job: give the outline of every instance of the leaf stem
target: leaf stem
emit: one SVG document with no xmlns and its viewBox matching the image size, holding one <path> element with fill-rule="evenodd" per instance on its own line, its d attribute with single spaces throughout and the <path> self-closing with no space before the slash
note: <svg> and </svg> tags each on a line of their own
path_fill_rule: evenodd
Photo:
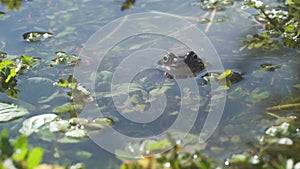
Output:
<svg viewBox="0 0 300 169">
<path fill-rule="evenodd" d="M 294 104 L 289 104 L 279 105 L 271 107 L 266 108 L 267 111 L 278 110 L 287 109 L 296 108 L 300 108 L 300 103 L 292 103 Z"/>
</svg>

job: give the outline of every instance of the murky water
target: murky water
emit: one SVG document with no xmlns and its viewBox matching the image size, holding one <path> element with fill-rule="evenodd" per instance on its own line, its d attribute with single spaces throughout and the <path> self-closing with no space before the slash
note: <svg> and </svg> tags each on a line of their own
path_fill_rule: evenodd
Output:
<svg viewBox="0 0 300 169">
<path fill-rule="evenodd" d="M 203 31 L 210 40 L 221 58 L 224 68 L 235 70 L 243 74 L 244 79 L 237 84 L 233 84 L 231 89 L 227 91 L 227 100 L 221 121 L 214 133 L 206 143 L 206 148 L 201 150 L 220 163 L 228 153 L 239 151 L 247 147 L 247 143 L 255 141 L 257 136 L 263 132 L 265 126 L 271 124 L 274 119 L 265 113 L 265 108 L 270 106 L 289 102 L 297 93 L 297 89 L 292 87 L 299 82 L 299 74 L 297 54 L 293 50 L 285 49 L 275 51 L 259 50 L 248 50 L 238 51 L 243 45 L 242 39 L 248 34 L 255 32 L 254 24 L 240 8 L 239 4 L 224 11 L 217 11 L 215 18 L 225 18 L 225 22 L 213 22 L 209 27 L 207 23 L 200 23 L 198 18 L 211 17 L 211 11 L 206 11 L 192 5 L 193 1 L 185 2 L 174 1 L 170 2 L 158 1 L 138 1 L 133 8 L 122 12 L 120 9 L 122 1 L 97 1 L 90 0 L 78 1 L 74 0 L 44 1 L 24 1 L 19 10 L 7 11 L 5 16 L 0 16 L 0 50 L 16 56 L 24 54 L 39 57 L 45 60 L 38 67 L 22 76 L 18 80 L 21 93 L 18 100 L 8 98 L 5 94 L 1 94 L 0 101 L 18 104 L 29 109 L 31 113 L 26 118 L 36 115 L 53 112 L 53 108 L 68 102 L 68 96 L 61 93 L 65 91 L 50 85 L 59 78 L 65 78 L 73 72 L 72 68 L 63 67 L 53 68 L 44 68 L 51 59 L 55 57 L 55 51 L 62 51 L 78 55 L 88 39 L 101 27 L 120 17 L 139 12 L 157 11 L 182 16 Z M 40 141 L 39 136 L 35 135 L 30 138 L 30 143 L 49 148 L 44 157 L 44 162 L 51 163 L 69 164 L 79 162 L 84 162 L 88 168 L 106 168 L 116 168 L 119 162 L 114 155 L 102 149 L 89 139 L 83 139 L 81 143 L 68 144 Z M 124 133 L 132 136 L 155 135 L 170 126 L 176 117 L 177 103 L 173 99 L 174 103 L 166 110 L 171 111 L 176 115 L 165 115 L 153 124 L 134 124 L 121 117 L 116 117 L 117 121 L 114 128 Z M 149 46 L 155 46 L 155 42 L 147 44 L 152 39 L 150 38 L 130 39 L 116 46 L 111 51 L 106 59 L 107 64 L 99 68 L 98 73 L 105 70 L 113 72 L 116 66 L 122 59 L 113 57 L 130 54 L 131 50 L 127 51 L 123 49 L 141 49 L 144 43 Z M 22 39 L 22 34 L 30 31 L 49 31 L 55 34 L 54 38 L 44 42 L 28 43 Z M 208 112 L 200 109 L 196 122 L 191 132 L 197 135 L 201 130 Z M 17 135 L 23 119 L 1 124 L 1 128 L 6 127 L 11 128 L 11 135 Z M 274 71 L 265 71 L 259 66 L 266 63 L 280 66 Z M 186 48 L 180 48 L 180 44 L 176 46 L 176 41 L 171 41 L 170 49 L 183 53 Z M 98 105 L 109 105 L 109 100 L 102 100 L 101 95 L 97 97 Z M 108 84 L 99 84 L 96 93 L 104 91 Z M 46 103 L 40 101 L 42 97 L 46 98 L 54 96 L 52 100 Z M 203 95 L 209 93 L 208 87 L 199 87 L 200 92 L 207 90 Z M 112 112 L 116 111 L 106 106 L 106 112 Z M 1 5 L 0 11 L 6 11 L 6 6 Z M 171 94 L 176 95 L 177 89 L 172 89 Z M 143 128 L 142 132 L 136 131 Z"/>
</svg>

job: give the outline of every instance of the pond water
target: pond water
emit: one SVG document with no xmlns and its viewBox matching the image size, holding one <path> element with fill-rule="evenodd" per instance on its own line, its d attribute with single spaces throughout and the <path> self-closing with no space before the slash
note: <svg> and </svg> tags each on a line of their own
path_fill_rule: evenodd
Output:
<svg viewBox="0 0 300 169">
<path fill-rule="evenodd" d="M 58 78 L 66 78 L 73 73 L 73 67 L 61 66 L 48 67 L 52 59 L 56 57 L 55 52 L 63 51 L 69 54 L 79 55 L 89 38 L 99 29 L 117 18 L 132 14 L 143 12 L 161 12 L 183 17 L 204 32 L 216 50 L 222 62 L 224 69 L 230 69 L 243 73 L 243 80 L 231 86 L 226 95 L 226 103 L 221 120 L 213 134 L 206 142 L 201 151 L 221 164 L 226 156 L 233 152 L 238 152 L 248 147 L 248 143 L 255 142 L 258 135 L 262 134 L 266 126 L 273 124 L 275 118 L 266 114 L 265 108 L 280 104 L 294 102 L 293 97 L 300 93 L 293 86 L 299 83 L 299 59 L 296 52 L 290 49 L 284 48 L 280 50 L 238 50 L 245 45 L 242 41 L 245 36 L 256 31 L 253 20 L 248 19 L 248 14 L 240 8 L 241 4 L 237 3 L 223 11 L 217 11 L 215 15 L 216 20 L 223 20 L 219 22 L 206 23 L 200 22 L 200 18 L 210 18 L 212 12 L 193 5 L 194 1 L 161 1 L 157 0 L 145 1 L 137 1 L 134 7 L 128 10 L 120 11 L 123 1 L 116 1 L 103 0 L 99 1 L 89 0 L 78 1 L 74 0 L 66 0 L 48 1 L 37 0 L 33 1 L 23 1 L 19 10 L 7 11 L 7 6 L 1 5 L 0 10 L 7 14 L 0 16 L 1 23 L 0 32 L 0 51 L 6 52 L 11 57 L 25 55 L 38 57 L 42 59 L 41 63 L 33 69 L 18 78 L 18 87 L 21 91 L 18 99 L 10 99 L 4 92 L 0 96 L 0 101 L 6 103 L 14 103 L 29 110 L 30 114 L 20 119 L 0 124 L 1 128 L 8 127 L 12 136 L 18 135 L 24 119 L 42 114 L 53 113 L 54 108 L 69 102 L 65 89 L 52 85 Z M 109 78 L 103 78 L 106 73 L 115 71 L 122 58 L 141 49 L 145 46 L 154 48 L 163 45 L 177 54 L 186 53 L 190 48 L 173 39 L 159 42 L 153 34 L 148 36 L 139 36 L 127 39 L 114 46 L 97 70 L 95 94 L 98 105 L 105 115 L 115 120 L 114 129 L 122 133 L 133 137 L 152 136 L 162 132 L 172 125 L 178 116 L 178 100 L 172 98 L 165 111 L 170 113 L 164 114 L 153 123 L 134 123 L 116 113 L 116 108 L 111 105 L 111 99 L 105 96 L 105 92 L 109 91 L 111 83 Z M 40 146 L 46 149 L 44 159 L 45 163 L 73 164 L 77 162 L 83 162 L 87 168 L 116 168 L 121 163 L 114 154 L 103 149 L 88 138 L 76 143 L 61 143 L 54 141 L 49 142 L 41 139 L 40 135 L 33 133 L 30 137 L 30 143 L 35 146 Z M 197 89 L 202 99 L 195 123 L 190 132 L 197 135 L 201 131 L 208 114 L 206 108 L 210 90 L 210 86 L 198 85 Z M 22 39 L 22 34 L 33 31 L 54 32 L 54 37 L 43 42 L 29 43 Z M 158 74 L 156 80 L 160 78 L 162 83 L 172 87 L 168 93 L 175 98 L 178 94 L 178 88 L 171 79 L 167 80 Z M 269 63 L 278 67 L 273 71 L 268 71 L 260 65 Z M 147 88 L 159 88 L 163 84 L 159 83 Z M 147 109 L 147 105 L 144 101 L 142 109 Z M 69 114 L 60 116 L 64 118 L 69 118 Z M 137 78 L 146 74 L 142 72 Z M 156 63 L 156 58 L 150 62 Z M 140 93 L 133 93 L 140 97 Z M 163 57 L 157 55 L 157 59 Z M 163 42 L 170 44 L 159 44 Z M 192 98 L 193 91 L 190 92 Z"/>
</svg>

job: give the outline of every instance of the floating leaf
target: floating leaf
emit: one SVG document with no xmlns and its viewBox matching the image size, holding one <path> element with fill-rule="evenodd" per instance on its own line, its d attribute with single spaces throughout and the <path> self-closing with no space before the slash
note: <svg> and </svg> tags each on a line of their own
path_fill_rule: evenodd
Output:
<svg viewBox="0 0 300 169">
<path fill-rule="evenodd" d="M 50 66 L 61 65 L 61 64 L 65 64 L 69 66 L 74 66 L 78 64 L 80 60 L 80 58 L 74 55 L 67 55 L 65 52 L 60 51 L 56 52 L 57 57 L 51 60 L 53 61 L 50 64 Z"/>
<path fill-rule="evenodd" d="M 283 136 L 292 136 L 292 134 L 296 134 L 297 132 L 297 131 L 294 127 L 294 126 L 289 123 L 285 122 L 281 123 L 280 125 L 274 126 L 269 127 L 265 132 L 267 135 L 272 136 L 282 137 Z"/>
<path fill-rule="evenodd" d="M 85 118 L 72 118 L 68 120 L 59 119 L 55 121 L 52 121 L 49 126 L 50 126 L 49 129 L 51 132 L 62 132 L 66 135 L 65 136 L 76 138 L 82 138 L 86 137 L 88 132 L 91 130 L 99 130 L 104 128 L 106 126 L 104 125 L 109 125 L 113 124 L 112 120 L 108 118 L 97 118 L 90 120 L 89 120 Z M 60 141 L 68 142 L 71 140 L 65 139 Z M 73 142 L 73 140 L 70 141 Z"/>
<path fill-rule="evenodd" d="M 0 71 L 4 69 L 4 68 L 13 63 L 13 61 L 9 60 L 3 60 L 5 61 L 1 61 L 0 64 Z"/>
<path fill-rule="evenodd" d="M 71 126 L 70 125 L 69 121 L 65 120 L 60 120 L 58 121 L 52 121 L 49 126 L 49 130 L 52 132 L 56 132 L 60 131 L 64 132 L 70 129 Z"/>
<path fill-rule="evenodd" d="M 259 66 L 267 71 L 273 71 L 281 67 L 278 65 L 266 64 L 262 64 Z"/>
<path fill-rule="evenodd" d="M 229 69 L 225 71 L 220 75 L 218 77 L 219 80 L 224 79 L 228 77 L 232 74 L 232 70 Z"/>
<path fill-rule="evenodd" d="M 69 77 L 67 79 L 61 78 L 57 80 L 54 84 L 56 86 L 64 87 L 68 87 L 72 89 L 73 89 L 77 86 L 78 82 L 77 83 L 76 79 L 74 79 L 72 75 L 69 75 Z"/>
<path fill-rule="evenodd" d="M 0 122 L 6 122 L 23 116 L 29 113 L 26 109 L 18 107 L 18 106 L 13 105 L 4 103 L 0 103 Z"/>
<path fill-rule="evenodd" d="M 45 41 L 44 40 L 54 37 L 53 36 L 53 34 L 49 32 L 28 32 L 24 34 L 23 35 L 23 39 L 29 42 Z"/>
<path fill-rule="evenodd" d="M 85 130 L 81 129 L 77 129 L 75 130 L 69 131 L 65 133 L 66 136 L 71 137 L 78 138 L 82 138 L 87 137 L 87 132 Z"/>
<path fill-rule="evenodd" d="M 79 104 L 76 104 L 76 106 L 73 102 L 69 102 L 54 108 L 53 111 L 55 113 L 60 115 L 63 114 L 69 113 L 71 116 L 72 117 L 76 117 L 78 112 L 76 111 L 79 111 L 83 109 L 83 105 Z"/>
<path fill-rule="evenodd" d="M 58 118 L 58 116 L 54 114 L 42 114 L 44 115 L 40 115 L 34 116 L 28 119 L 26 119 L 23 123 L 22 128 L 18 131 L 21 133 L 28 136 L 29 135 L 36 132 L 39 132 L 40 130 L 49 128 L 49 123 L 53 121 Z"/>
<path fill-rule="evenodd" d="M 159 141 L 158 141 L 151 143 L 147 145 L 147 150 L 149 150 L 151 152 L 158 150 L 163 150 L 167 148 L 169 148 L 173 145 L 167 140 L 161 140 Z"/>
</svg>

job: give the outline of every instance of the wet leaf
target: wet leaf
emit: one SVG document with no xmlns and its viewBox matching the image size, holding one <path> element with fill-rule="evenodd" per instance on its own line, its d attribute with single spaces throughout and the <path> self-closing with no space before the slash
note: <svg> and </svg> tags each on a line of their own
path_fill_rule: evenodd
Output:
<svg viewBox="0 0 300 169">
<path fill-rule="evenodd" d="M 27 119 L 23 122 L 22 127 L 19 131 L 21 133 L 28 136 L 29 135 L 33 133 L 39 132 L 39 131 L 44 129 L 48 129 L 49 127 L 50 122 L 51 122 L 58 118 L 58 116 L 54 114 L 42 114 L 44 115 L 39 115 L 31 117 Z"/>
<path fill-rule="evenodd" d="M 29 113 L 26 109 L 18 107 L 18 106 L 13 105 L 4 103 L 0 103 L 0 122 L 6 122 L 14 119 L 19 118 Z"/>
<path fill-rule="evenodd" d="M 279 137 L 286 136 L 292 136 L 292 135 L 297 133 L 297 131 L 294 126 L 289 123 L 285 122 L 281 123 L 280 125 L 274 126 L 269 127 L 265 132 L 267 135 Z"/>
<path fill-rule="evenodd" d="M 45 40 L 53 37 L 53 33 L 47 32 L 28 32 L 24 34 L 23 35 L 23 39 L 28 42 L 32 42 L 43 41 Z"/>
<path fill-rule="evenodd" d="M 53 112 L 60 115 L 68 113 L 70 113 L 71 117 L 76 117 L 78 112 L 83 109 L 83 105 L 79 104 L 77 104 L 75 105 L 74 103 L 70 102 L 68 103 L 66 103 L 62 105 L 58 106 L 53 109 Z"/>
<path fill-rule="evenodd" d="M 76 79 L 74 79 L 72 75 L 69 75 L 69 77 L 67 79 L 61 78 L 57 80 L 54 84 L 55 86 L 66 87 L 73 89 L 75 89 L 76 85 L 77 87 L 78 81 L 77 83 Z"/>
<path fill-rule="evenodd" d="M 273 71 L 281 67 L 278 65 L 266 64 L 262 64 L 259 66 L 267 71 Z"/>
<path fill-rule="evenodd" d="M 108 118 L 96 118 L 92 120 L 89 120 L 85 118 L 70 118 L 72 119 L 65 120 L 61 119 L 54 121 L 50 122 L 49 130 L 52 132 L 63 132 L 65 136 L 76 138 L 82 138 L 86 137 L 88 132 L 92 130 L 99 130 L 103 129 L 106 125 L 110 125 L 113 124 L 112 120 Z M 64 139 L 64 141 L 68 141 L 68 139 Z M 73 143 L 73 140 L 69 140 L 72 141 Z"/>
<path fill-rule="evenodd" d="M 167 148 L 170 148 L 172 146 L 170 142 L 166 140 L 162 140 L 152 143 L 148 144 L 147 146 L 147 150 L 152 151 L 150 152 L 158 150 L 163 150 Z"/>
<path fill-rule="evenodd" d="M 228 77 L 233 73 L 232 70 L 229 69 L 225 71 L 217 77 L 219 80 L 224 79 Z"/>
<path fill-rule="evenodd" d="M 77 130 L 72 130 L 65 133 L 66 136 L 70 137 L 79 138 L 83 138 L 87 137 L 87 132 L 85 130 L 81 129 L 75 129 Z"/>
<path fill-rule="evenodd" d="M 70 121 L 64 120 L 60 120 L 58 121 L 54 121 L 50 122 L 49 130 L 52 132 L 56 132 L 60 131 L 64 132 L 69 130 L 71 126 L 69 122 Z"/>
<path fill-rule="evenodd" d="M 4 69 L 4 68 L 13 63 L 13 61 L 9 60 L 3 60 L 5 61 L 1 61 L 0 64 L 0 71 Z"/>
<path fill-rule="evenodd" d="M 51 60 L 53 61 L 50 64 L 50 66 L 52 66 L 64 64 L 68 66 L 74 66 L 78 64 L 80 60 L 80 58 L 74 55 L 68 55 L 64 52 L 61 51 L 57 52 L 56 53 L 57 57 Z"/>
</svg>

